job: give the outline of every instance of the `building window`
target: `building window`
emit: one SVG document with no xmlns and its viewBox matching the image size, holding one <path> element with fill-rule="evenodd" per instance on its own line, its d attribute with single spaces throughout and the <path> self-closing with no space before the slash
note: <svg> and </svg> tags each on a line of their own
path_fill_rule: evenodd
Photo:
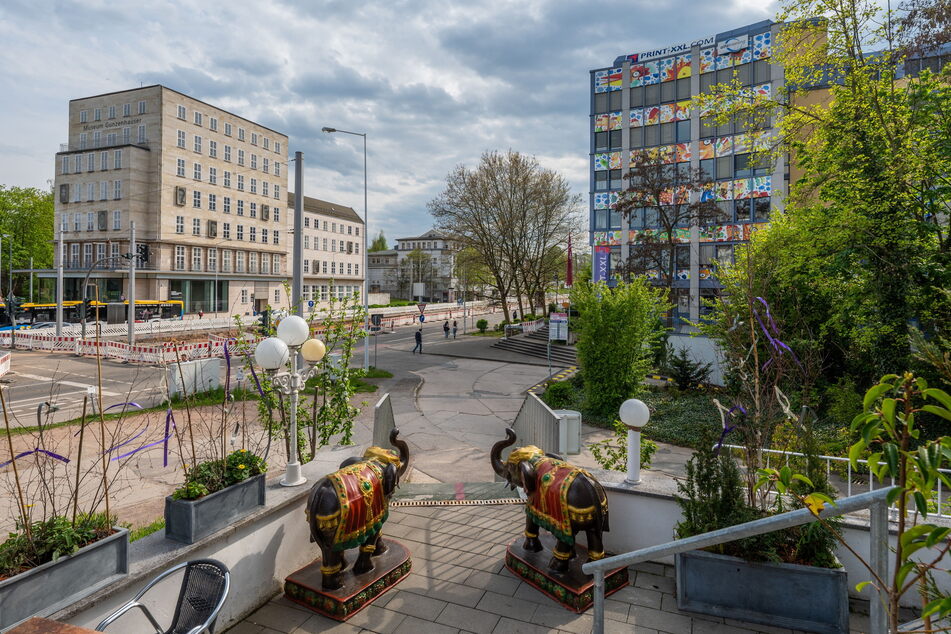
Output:
<svg viewBox="0 0 951 634">
<path fill-rule="evenodd" d="M 146 125 L 142 124 L 144 125 L 139 125 L 137 130 L 138 138 L 137 143 L 143 144 L 147 142 L 146 129 Z"/>
<path fill-rule="evenodd" d="M 122 180 L 115 180 L 114 183 L 113 200 L 121 200 L 122 196 L 121 188 Z"/>
<path fill-rule="evenodd" d="M 114 169 L 122 169 L 122 150 L 115 150 L 113 154 L 114 154 L 114 166 L 113 164 Z"/>
<path fill-rule="evenodd" d="M 185 132 L 182 130 L 177 130 L 177 147 L 181 148 L 185 148 L 187 146 L 185 145 L 186 137 Z"/>
<path fill-rule="evenodd" d="M 217 118 L 213 117 L 209 117 L 209 126 L 210 130 L 215 131 L 219 130 L 218 129 L 218 122 Z"/>
<path fill-rule="evenodd" d="M 336 275 L 336 262 L 331 262 L 331 274 Z"/>
<path fill-rule="evenodd" d="M 237 251 L 235 258 L 235 271 L 239 273 L 244 272 L 245 268 L 245 253 L 242 251 Z M 248 292 L 243 290 L 243 296 L 246 297 Z"/>
<path fill-rule="evenodd" d="M 348 275 L 352 275 L 352 263 L 347 263 L 347 273 Z"/>
<path fill-rule="evenodd" d="M 119 250 L 120 244 L 117 242 L 111 242 L 111 251 L 110 256 L 117 259 L 120 255 Z"/>
<path fill-rule="evenodd" d="M 83 163 L 82 156 L 78 154 L 74 156 L 74 172 L 78 173 L 82 171 L 82 165 Z"/>
<path fill-rule="evenodd" d="M 113 210 L 113 217 L 112 230 L 121 230 L 121 210 Z"/>
<path fill-rule="evenodd" d="M 248 273 L 256 273 L 258 269 L 258 255 L 255 251 L 248 254 Z"/>
<path fill-rule="evenodd" d="M 87 133 L 80 133 L 79 138 L 79 149 L 85 149 L 87 145 Z"/>
<path fill-rule="evenodd" d="M 61 174 L 69 174 L 69 157 L 64 155 L 61 159 Z"/>
<path fill-rule="evenodd" d="M 250 154 L 250 167 L 253 169 L 257 169 L 257 160 L 258 156 L 254 153 Z"/>
<path fill-rule="evenodd" d="M 280 301 L 280 291 L 279 289 L 275 289 L 274 294 L 274 300 L 275 304 L 279 303 Z"/>
<path fill-rule="evenodd" d="M 100 181 L 99 186 L 99 200 L 107 200 L 108 196 L 108 181 Z"/>
<path fill-rule="evenodd" d="M 279 208 L 273 207 L 272 210 L 272 217 L 275 222 L 280 222 L 280 212 Z"/>
<path fill-rule="evenodd" d="M 246 289 L 241 289 L 240 295 L 242 304 L 247 304 L 248 302 L 248 290 Z"/>
<path fill-rule="evenodd" d="M 222 271 L 227 272 L 231 272 L 231 256 L 232 252 L 229 250 L 223 250 L 222 253 Z"/>
<path fill-rule="evenodd" d="M 303 242 L 303 248 L 306 249 L 310 249 L 310 236 L 306 235 L 304 235 Z"/>
<path fill-rule="evenodd" d="M 227 196 L 223 198 L 223 213 L 227 214 L 231 214 L 231 198 Z"/>
<path fill-rule="evenodd" d="M 73 217 L 74 222 L 73 223 L 73 230 L 77 232 L 81 230 L 81 213 L 75 213 Z"/>
<path fill-rule="evenodd" d="M 202 124 L 202 114 L 198 111 L 194 112 L 194 121 L 195 125 L 201 126 Z"/>
<path fill-rule="evenodd" d="M 354 242 L 354 252 L 355 254 L 359 254 L 360 252 L 360 247 L 359 243 Z"/>
<path fill-rule="evenodd" d="M 194 139 L 194 150 L 197 154 L 202 152 L 202 137 L 195 134 Z"/>
<path fill-rule="evenodd" d="M 209 167 L 209 177 L 208 182 L 213 185 L 217 184 L 217 169 L 213 167 Z"/>
<path fill-rule="evenodd" d="M 244 191 L 245 187 L 244 186 L 244 175 L 242 174 L 237 174 L 237 189 L 240 191 Z"/>
<path fill-rule="evenodd" d="M 262 253 L 260 258 L 261 266 L 261 273 L 268 274 L 270 271 L 270 262 L 267 254 Z"/>
<path fill-rule="evenodd" d="M 245 131 L 244 129 L 239 127 L 238 130 L 238 138 L 241 142 L 245 140 Z"/>
<path fill-rule="evenodd" d="M 223 176 L 223 186 L 227 188 L 231 188 L 231 172 L 229 171 L 224 171 Z"/>
<path fill-rule="evenodd" d="M 97 131 L 93 134 L 94 141 L 93 142 L 95 147 L 97 148 L 101 146 L 101 132 Z"/>
<path fill-rule="evenodd" d="M 201 220 L 198 218 L 194 218 L 193 221 L 192 236 L 201 236 Z"/>
<path fill-rule="evenodd" d="M 209 156 L 212 158 L 217 158 L 217 142 L 209 139 Z"/>
<path fill-rule="evenodd" d="M 202 248 L 198 247 L 192 247 L 192 263 L 191 270 L 196 271 L 202 271 Z"/>
<path fill-rule="evenodd" d="M 251 144 L 256 146 L 258 143 L 258 134 L 253 132 L 252 131 L 251 138 Z"/>
<path fill-rule="evenodd" d="M 232 136 L 232 124 L 228 122 L 225 122 L 224 127 L 224 134 L 229 137 Z"/>
<path fill-rule="evenodd" d="M 239 224 L 236 229 L 236 236 L 237 240 L 242 241 L 244 240 L 244 226 Z"/>
<path fill-rule="evenodd" d="M 138 114 L 146 114 L 147 110 L 146 105 L 146 101 L 143 100 L 138 102 Z"/>
<path fill-rule="evenodd" d="M 262 228 L 261 231 L 261 242 L 265 244 L 268 242 L 268 231 L 266 228 Z"/>
<path fill-rule="evenodd" d="M 92 152 L 86 155 L 87 161 L 86 160 L 87 167 L 87 171 L 91 172 L 95 170 L 95 156 Z"/>
<path fill-rule="evenodd" d="M 359 275 L 359 264 L 355 264 L 354 267 L 354 275 L 360 276 Z"/>
<path fill-rule="evenodd" d="M 194 180 L 201 181 L 202 177 L 202 169 L 201 164 L 197 163 L 193 163 L 193 176 Z"/>
<path fill-rule="evenodd" d="M 101 108 L 95 108 L 94 111 L 94 121 L 100 121 L 101 119 Z"/>
<path fill-rule="evenodd" d="M 175 226 L 175 230 L 177 234 L 184 234 L 184 216 L 176 216 Z"/>
<path fill-rule="evenodd" d="M 280 200 L 280 186 L 276 184 L 274 185 L 274 189 L 273 198 L 276 199 Z"/>
<path fill-rule="evenodd" d="M 262 164 L 263 162 L 262 168 L 264 173 L 269 173 L 269 160 L 267 157 L 263 157 Z"/>
<path fill-rule="evenodd" d="M 244 150 L 239 148 L 238 153 L 237 162 L 239 166 L 244 166 L 245 164 L 245 152 Z"/>
<path fill-rule="evenodd" d="M 257 240 L 257 230 L 255 226 L 250 226 L 249 229 L 249 241 L 252 242 L 256 242 Z"/>
<path fill-rule="evenodd" d="M 250 193 L 255 194 L 257 193 L 257 179 L 255 178 L 250 178 Z"/>
<path fill-rule="evenodd" d="M 207 271 L 217 271 L 217 248 L 209 248 L 207 255 Z"/>
<path fill-rule="evenodd" d="M 116 117 L 116 106 L 112 105 L 110 105 L 108 111 L 109 115 L 109 119 L 115 119 Z"/>
<path fill-rule="evenodd" d="M 122 130 L 123 140 L 123 144 L 129 144 L 131 141 L 131 127 L 123 127 Z"/>
<path fill-rule="evenodd" d="M 127 103 L 123 105 L 123 117 L 126 117 L 131 116 L 131 103 Z"/>
<path fill-rule="evenodd" d="M 104 151 L 100 153 L 100 170 L 108 170 L 108 151 Z"/>
<path fill-rule="evenodd" d="M 186 109 L 184 105 L 178 105 L 177 108 L 177 117 L 182 120 L 186 120 Z"/>
<path fill-rule="evenodd" d="M 238 201 L 237 199 L 237 215 L 240 216 L 244 216 L 244 201 L 239 199 Z"/>
<path fill-rule="evenodd" d="M 269 193 L 269 183 L 266 181 L 262 181 L 262 192 L 261 190 L 262 196 L 268 197 Z"/>
<path fill-rule="evenodd" d="M 253 202 L 249 202 L 249 217 L 252 218 L 256 218 L 257 216 L 257 203 Z"/>
<path fill-rule="evenodd" d="M 231 223 L 223 223 L 222 235 L 223 239 L 231 239 Z"/>
<path fill-rule="evenodd" d="M 196 190 L 193 193 L 193 208 L 201 208 L 201 192 Z"/>
<path fill-rule="evenodd" d="M 208 196 L 208 209 L 211 211 L 216 211 L 216 195 L 210 193 Z"/>
<path fill-rule="evenodd" d="M 281 164 L 275 160 L 274 165 L 274 173 L 276 176 L 280 176 L 280 172 Z"/>
<path fill-rule="evenodd" d="M 177 161 L 176 175 L 181 177 L 185 177 L 186 164 L 184 159 L 179 158 Z"/>
<path fill-rule="evenodd" d="M 87 215 L 86 231 L 93 231 L 95 227 L 95 212 L 87 212 L 86 217 Z"/>
<path fill-rule="evenodd" d="M 87 123 L 88 119 L 88 112 L 87 110 L 83 110 L 79 112 L 79 117 L 80 123 Z"/>
<path fill-rule="evenodd" d="M 230 145 L 225 145 L 224 148 L 224 161 L 229 162 L 231 162 L 231 159 L 232 149 Z"/>
<path fill-rule="evenodd" d="M 279 154 L 281 154 L 281 143 L 277 141 L 275 141 L 274 147 L 274 151 Z"/>
<path fill-rule="evenodd" d="M 303 271 L 306 275 L 310 273 L 310 261 L 305 259 L 303 262 Z"/>
<path fill-rule="evenodd" d="M 323 274 L 327 274 L 327 264 L 328 264 L 326 260 L 322 261 L 322 272 Z"/>
<path fill-rule="evenodd" d="M 327 251 L 328 246 L 327 245 L 327 238 L 323 238 L 322 243 L 322 250 Z"/>
</svg>

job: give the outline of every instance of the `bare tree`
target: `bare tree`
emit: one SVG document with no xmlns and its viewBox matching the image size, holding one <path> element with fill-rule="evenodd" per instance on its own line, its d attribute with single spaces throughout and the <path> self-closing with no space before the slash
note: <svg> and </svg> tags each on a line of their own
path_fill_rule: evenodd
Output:
<svg viewBox="0 0 951 634">
<path fill-rule="evenodd" d="M 635 153 L 632 157 L 627 189 L 622 192 L 617 207 L 618 212 L 630 218 L 637 214 L 645 214 L 645 226 L 654 228 L 639 231 L 630 248 L 630 254 L 626 267 L 628 273 L 636 275 L 657 274 L 655 284 L 668 289 L 672 289 L 677 263 L 677 248 L 684 245 L 683 234 L 692 226 L 702 226 L 721 221 L 725 216 L 717 204 L 714 186 L 700 169 L 691 169 L 687 163 L 667 163 L 658 152 L 645 150 Z"/>
<path fill-rule="evenodd" d="M 428 204 L 438 229 L 451 235 L 465 248 L 472 248 L 479 256 L 488 274 L 486 281 L 502 302 L 505 318 L 509 319 L 508 300 L 513 294 L 518 298 L 520 313 L 524 314 L 523 296 L 537 294 L 540 285 L 544 283 L 549 250 L 566 241 L 568 233 L 577 225 L 580 196 L 572 195 L 567 181 L 561 175 L 541 167 L 535 158 L 510 151 L 505 153 L 489 152 L 483 154 L 479 165 L 473 170 L 459 165 L 447 177 L 446 189 Z"/>
</svg>

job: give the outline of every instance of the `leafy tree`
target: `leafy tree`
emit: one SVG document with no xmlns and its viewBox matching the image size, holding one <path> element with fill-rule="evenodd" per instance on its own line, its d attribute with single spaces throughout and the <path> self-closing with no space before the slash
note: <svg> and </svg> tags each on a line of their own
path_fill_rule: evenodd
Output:
<svg viewBox="0 0 951 634">
<path fill-rule="evenodd" d="M 650 369 L 653 346 L 661 334 L 656 317 L 667 308 L 662 298 L 662 291 L 653 288 L 645 278 L 636 278 L 629 283 L 619 283 L 612 288 L 603 283 L 576 283 L 571 290 L 571 302 L 580 314 L 574 320 L 574 327 L 578 333 L 577 354 L 584 382 L 585 409 L 598 416 L 615 416 L 621 403 L 641 391 L 643 381 Z"/>
<path fill-rule="evenodd" d="M 374 238 L 369 247 L 368 252 L 384 251 L 388 249 L 387 241 L 384 234 L 382 230 L 381 230 L 375 239 Z"/>
<path fill-rule="evenodd" d="M 53 250 L 54 205 L 52 192 L 31 188 L 0 185 L 0 232 L 10 237 L 3 240 L 2 262 L 5 269 L 9 268 L 11 246 L 8 240 L 12 240 L 12 268 L 29 269 L 31 256 L 34 268 L 52 268 L 54 249 Z M 27 275 L 19 275 L 14 278 L 14 293 L 21 296 L 25 295 L 24 290 L 28 284 Z"/>
<path fill-rule="evenodd" d="M 425 285 L 427 289 L 431 289 L 431 284 L 434 278 L 432 258 L 429 254 L 419 249 L 413 249 L 399 264 L 397 282 L 398 293 L 401 298 L 416 299 L 413 295 L 413 283 L 421 283 Z"/>
<path fill-rule="evenodd" d="M 508 300 L 514 296 L 519 304 L 519 314 L 525 314 L 524 297 L 534 297 L 544 291 L 552 277 L 552 249 L 566 243 L 568 234 L 580 223 L 580 197 L 571 193 L 567 180 L 556 172 L 542 168 L 535 158 L 511 151 L 506 153 L 486 152 L 475 169 L 458 166 L 447 177 L 446 189 L 428 204 L 438 228 L 480 255 L 482 264 L 488 272 L 488 285 L 502 303 L 505 316 L 509 320 Z"/>
</svg>

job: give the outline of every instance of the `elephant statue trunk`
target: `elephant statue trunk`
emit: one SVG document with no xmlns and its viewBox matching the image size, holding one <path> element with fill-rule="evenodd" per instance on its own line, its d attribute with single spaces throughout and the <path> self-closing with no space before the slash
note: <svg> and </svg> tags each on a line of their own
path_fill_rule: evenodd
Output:
<svg viewBox="0 0 951 634">
<path fill-rule="evenodd" d="M 492 467 L 495 473 L 500 476 L 509 480 L 508 474 L 504 465 L 501 459 L 501 454 L 502 450 L 514 444 L 517 438 L 515 432 L 510 428 L 506 428 L 506 439 L 496 442 L 491 449 L 490 456 Z M 510 482 L 514 490 L 514 484 Z"/>
<path fill-rule="evenodd" d="M 397 470 L 397 474 L 398 478 L 401 478 L 407 469 L 409 464 L 409 450 L 406 442 L 402 440 L 398 439 L 399 430 L 395 428 L 391 431 L 389 439 L 392 445 L 398 449 L 400 465 Z"/>
</svg>

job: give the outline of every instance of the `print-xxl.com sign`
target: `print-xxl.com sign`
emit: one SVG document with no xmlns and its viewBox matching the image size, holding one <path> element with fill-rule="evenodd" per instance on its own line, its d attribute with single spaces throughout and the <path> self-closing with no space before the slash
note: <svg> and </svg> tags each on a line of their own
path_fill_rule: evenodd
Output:
<svg viewBox="0 0 951 634">
<path fill-rule="evenodd" d="M 610 276 L 610 258 L 611 248 L 608 246 L 596 246 L 595 250 L 593 270 L 593 281 L 596 283 L 602 281 L 607 281 Z"/>
</svg>

